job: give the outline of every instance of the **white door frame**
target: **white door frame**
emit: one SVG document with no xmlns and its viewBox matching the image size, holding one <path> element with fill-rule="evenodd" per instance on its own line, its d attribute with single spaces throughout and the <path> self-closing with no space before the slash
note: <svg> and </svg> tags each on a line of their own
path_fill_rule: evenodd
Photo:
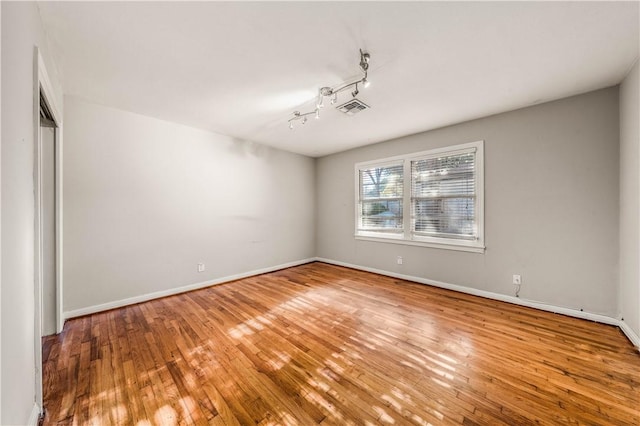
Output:
<svg viewBox="0 0 640 426">
<path fill-rule="evenodd" d="M 34 139 L 35 143 L 34 160 L 34 185 L 35 205 L 34 214 L 35 238 L 34 255 L 35 259 L 34 288 L 34 341 L 36 378 L 35 389 L 36 403 L 41 413 L 43 409 L 42 348 L 42 329 L 43 255 L 43 228 L 42 205 L 42 179 L 41 175 L 42 159 L 40 121 L 40 91 L 43 94 L 57 127 L 55 129 L 55 136 L 56 222 L 55 226 L 56 248 L 56 332 L 61 333 L 64 323 L 62 297 L 63 296 L 62 275 L 63 246 L 62 241 L 63 212 L 62 205 L 62 146 L 62 113 L 60 107 L 60 102 L 56 98 L 45 64 L 38 47 L 34 49 Z"/>
</svg>

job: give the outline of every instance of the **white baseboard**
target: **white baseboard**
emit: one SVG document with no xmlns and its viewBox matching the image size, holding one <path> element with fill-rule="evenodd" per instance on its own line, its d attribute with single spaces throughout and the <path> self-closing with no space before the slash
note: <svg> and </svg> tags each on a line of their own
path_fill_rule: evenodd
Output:
<svg viewBox="0 0 640 426">
<path fill-rule="evenodd" d="M 325 258 L 318 257 L 316 260 L 322 262 L 369 272 L 442 288 L 491 299 L 565 315 L 620 327 L 625 334 L 636 347 L 640 348 L 640 340 L 638 337 L 624 321 L 609 316 L 581 311 L 575 309 L 557 306 L 506 295 L 433 280 L 362 266 Z"/>
<path fill-rule="evenodd" d="M 106 303 L 73 310 L 64 312 L 64 320 L 72 318 L 109 310 L 161 298 L 195 290 L 236 280 L 279 270 L 312 262 L 316 260 L 314 257 L 300 260 L 278 265 L 255 270 L 202 282 L 156 292 L 150 293 Z"/>
<path fill-rule="evenodd" d="M 633 344 L 638 348 L 640 348 L 640 336 L 638 336 L 624 320 L 620 320 L 619 322 L 619 326 L 622 331 Z"/>
<path fill-rule="evenodd" d="M 27 423 L 28 426 L 38 426 L 40 414 L 41 412 L 40 406 L 36 403 L 33 404 L 32 410 Z"/>
</svg>

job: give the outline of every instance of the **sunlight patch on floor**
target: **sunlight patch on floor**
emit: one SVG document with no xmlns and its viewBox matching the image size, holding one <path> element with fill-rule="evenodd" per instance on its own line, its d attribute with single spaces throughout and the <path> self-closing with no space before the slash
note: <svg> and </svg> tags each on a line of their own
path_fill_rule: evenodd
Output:
<svg viewBox="0 0 640 426">
<path fill-rule="evenodd" d="M 421 368 L 414 364 L 410 362 L 402 360 L 401 362 L 400 360 L 400 365 L 402 365 L 411 369 L 417 372 L 418 373 L 422 373 L 423 371 Z"/>
<path fill-rule="evenodd" d="M 425 426 L 433 426 L 433 424 L 423 419 L 419 416 L 415 414 L 412 417 L 412 418 L 418 425 Z"/>
<path fill-rule="evenodd" d="M 363 358 L 358 353 L 351 351 L 350 352 L 350 357 L 356 360 L 362 360 Z M 342 359 L 344 360 L 344 356 L 340 353 L 334 353 L 333 352 L 332 357 Z"/>
<path fill-rule="evenodd" d="M 348 339 L 356 342 L 360 345 L 367 347 L 369 349 L 374 351 L 377 350 L 377 346 L 368 342 L 358 338 L 354 336 L 350 336 Z"/>
<path fill-rule="evenodd" d="M 88 425 L 93 426 L 100 426 L 104 424 L 105 424 L 101 416 L 100 415 L 96 415 L 91 417 L 88 423 Z"/>
<path fill-rule="evenodd" d="M 440 380 L 436 378 L 433 377 L 430 379 L 441 386 L 448 388 L 451 388 L 451 385 Z"/>
<path fill-rule="evenodd" d="M 421 364 L 428 370 L 443 378 L 450 380 L 454 380 L 454 376 L 449 372 L 455 373 L 456 369 L 453 367 L 438 361 L 425 356 L 429 360 L 439 367 L 443 367 L 441 369 L 428 364 L 423 360 L 412 354 L 407 354 L 407 356 L 416 362 Z M 413 364 L 410 364 L 402 360 L 402 364 L 414 368 Z M 443 369 L 449 370 L 444 372 Z M 419 371 L 422 372 L 422 370 Z"/>
<path fill-rule="evenodd" d="M 245 324 L 246 324 L 254 329 L 259 330 L 263 330 L 264 328 L 264 327 L 260 322 L 253 318 L 246 321 L 245 320 Z"/>
<path fill-rule="evenodd" d="M 272 354 L 277 358 L 268 358 L 267 363 L 272 367 L 273 371 L 279 370 L 289 363 L 292 357 L 286 353 L 278 351 L 272 351 Z"/>
<path fill-rule="evenodd" d="M 239 339 L 245 336 L 252 335 L 254 334 L 254 331 L 249 327 L 246 324 L 242 323 L 228 330 L 228 334 L 232 337 L 236 339 Z"/>
<path fill-rule="evenodd" d="M 388 424 L 395 424 L 395 420 L 382 408 L 377 406 L 372 406 L 373 410 L 378 414 L 378 421 L 381 422 Z"/>
<path fill-rule="evenodd" d="M 448 362 L 457 366 L 458 362 L 456 360 L 438 353 L 431 350 L 428 350 L 429 353 L 436 357 L 441 358 L 447 362 L 443 362 L 443 361 L 427 355 L 423 353 L 421 356 L 430 362 L 437 365 L 442 368 L 455 372 L 456 371 L 455 367 L 447 363 Z"/>
<path fill-rule="evenodd" d="M 457 333 L 456 338 L 458 339 L 454 342 L 447 342 L 445 347 L 452 352 L 462 357 L 467 357 L 473 354 L 474 348 L 473 340 L 465 335 Z"/>
<path fill-rule="evenodd" d="M 341 366 L 337 364 L 332 360 L 327 359 L 326 361 L 325 359 L 325 364 L 337 373 L 339 374 L 343 374 L 345 371 L 345 369 Z"/>
<path fill-rule="evenodd" d="M 379 333 L 374 333 L 371 335 L 376 337 L 376 338 L 381 340 L 388 344 L 395 344 L 395 339 L 393 338 L 389 335 L 378 332 Z M 362 334 L 363 333 L 359 331 L 358 334 Z"/>
<path fill-rule="evenodd" d="M 116 419 L 116 422 L 119 423 L 123 422 L 127 417 L 127 411 L 126 407 L 122 404 L 118 404 L 117 406 L 111 408 L 111 414 L 112 418 Z"/>
<path fill-rule="evenodd" d="M 280 411 L 278 414 L 285 425 L 297 426 L 299 423 L 291 414 L 286 412 Z"/>
<path fill-rule="evenodd" d="M 397 402 L 394 398 L 389 395 L 385 394 L 381 395 L 381 399 L 391 406 L 394 409 L 398 412 L 401 412 L 402 408 L 402 407 L 399 402 Z"/>
<path fill-rule="evenodd" d="M 303 397 L 315 405 L 322 408 L 325 413 L 328 413 L 329 417 L 340 424 L 348 425 L 352 425 L 354 423 L 351 421 L 347 421 L 343 416 L 336 408 L 336 407 L 314 390 L 309 388 L 303 387 L 306 392 Z"/>
<path fill-rule="evenodd" d="M 330 380 L 335 382 L 339 382 L 341 378 L 341 376 L 340 375 L 335 373 L 331 368 L 326 367 L 317 370 L 322 376 Z"/>
<path fill-rule="evenodd" d="M 401 400 L 406 403 L 409 403 L 410 405 L 414 405 L 414 403 L 412 400 L 411 396 L 401 391 L 396 387 L 393 387 L 391 391 L 391 392 L 396 398 Z"/>
<path fill-rule="evenodd" d="M 154 415 L 154 419 L 156 424 L 164 426 L 173 426 L 177 425 L 177 413 L 172 407 L 168 405 L 164 405 L 157 410 Z"/>
<path fill-rule="evenodd" d="M 186 359 L 185 361 L 187 364 L 188 368 L 187 370 L 181 369 L 183 371 L 182 375 L 186 386 L 191 389 L 197 386 L 198 381 L 194 374 L 192 372 L 192 368 L 190 364 Z"/>
<path fill-rule="evenodd" d="M 180 407 L 183 412 L 183 418 L 187 418 L 191 417 L 196 422 L 199 418 L 196 408 L 198 407 L 192 397 L 188 396 L 189 397 L 184 397 L 179 400 L 178 403 Z M 194 418 L 194 414 L 196 415 Z"/>
<path fill-rule="evenodd" d="M 260 315 L 255 317 L 255 320 L 258 321 L 263 324 L 268 325 L 272 325 L 273 323 L 273 321 L 263 315 Z"/>
<path fill-rule="evenodd" d="M 330 387 L 327 383 L 319 381 L 313 378 L 311 378 L 307 380 L 308 384 L 317 389 L 319 389 L 323 391 L 324 392 L 330 391 Z"/>
<path fill-rule="evenodd" d="M 438 353 L 437 356 L 438 356 L 451 364 L 457 364 L 458 362 L 457 360 L 448 356 L 443 354 L 444 353 Z"/>
<path fill-rule="evenodd" d="M 454 380 L 454 376 L 453 375 L 443 371 L 436 368 L 431 367 L 427 367 L 430 371 L 434 373 L 443 378 L 445 378 L 449 380 Z"/>
</svg>

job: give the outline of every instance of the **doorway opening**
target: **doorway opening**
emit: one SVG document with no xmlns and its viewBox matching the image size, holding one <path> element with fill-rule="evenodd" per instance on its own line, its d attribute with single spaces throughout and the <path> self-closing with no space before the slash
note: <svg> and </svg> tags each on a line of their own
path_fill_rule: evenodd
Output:
<svg viewBox="0 0 640 426">
<path fill-rule="evenodd" d="M 41 293 L 42 297 L 41 302 L 42 309 L 41 314 L 41 328 L 42 336 L 48 336 L 56 333 L 57 315 L 57 298 L 56 223 L 56 132 L 57 125 L 44 96 L 41 90 L 40 95 L 40 174 L 40 215 L 41 237 Z"/>
<path fill-rule="evenodd" d="M 43 337 L 62 332 L 64 321 L 62 309 L 63 286 L 62 259 L 62 199 L 62 133 L 63 127 L 60 94 L 55 91 L 38 48 L 36 47 L 34 53 L 33 127 L 34 133 L 34 226 L 35 233 L 34 250 L 34 344 L 35 366 L 35 403 L 32 415 L 37 412 L 41 417 L 44 413 L 42 364 L 43 358 Z"/>
</svg>

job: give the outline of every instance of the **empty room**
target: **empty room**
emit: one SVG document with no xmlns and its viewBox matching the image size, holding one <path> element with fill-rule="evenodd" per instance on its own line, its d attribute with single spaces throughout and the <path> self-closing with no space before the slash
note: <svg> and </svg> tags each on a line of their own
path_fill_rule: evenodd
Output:
<svg viewBox="0 0 640 426">
<path fill-rule="evenodd" d="M 95 2 L 1 1 L 0 300 L 0 425 L 608 425 L 640 425 L 640 1 L 578 2 Z"/>
</svg>

